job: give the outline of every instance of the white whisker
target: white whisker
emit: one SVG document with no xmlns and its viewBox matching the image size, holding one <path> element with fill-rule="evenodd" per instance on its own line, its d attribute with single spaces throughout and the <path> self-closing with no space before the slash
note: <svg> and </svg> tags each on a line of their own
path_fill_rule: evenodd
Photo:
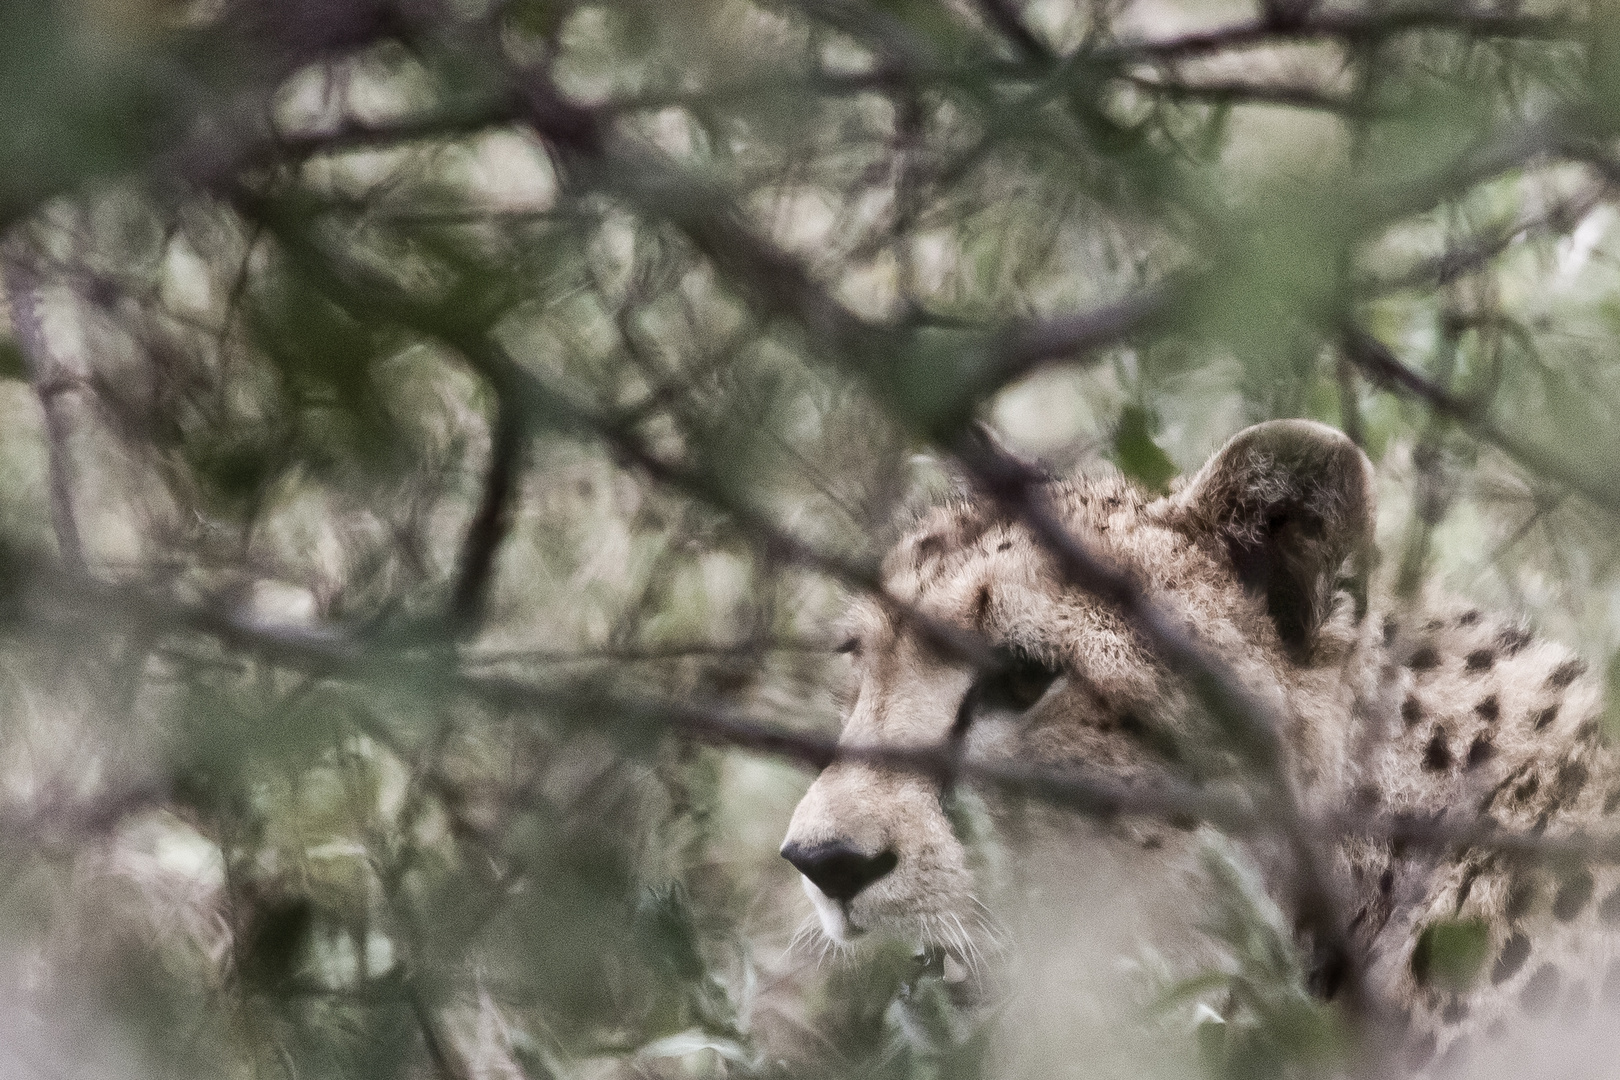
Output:
<svg viewBox="0 0 1620 1080">
<path fill-rule="evenodd" d="M 791 955 L 802 950 L 807 951 L 813 937 L 819 928 L 819 920 L 813 914 L 799 924 L 790 940 L 787 951 Z"/>
<path fill-rule="evenodd" d="M 961 960 L 976 979 L 980 974 L 977 955 L 977 950 L 973 943 L 972 937 L 962 923 L 960 919 L 955 913 L 951 913 L 949 917 L 955 927 L 960 944 Z"/>
</svg>

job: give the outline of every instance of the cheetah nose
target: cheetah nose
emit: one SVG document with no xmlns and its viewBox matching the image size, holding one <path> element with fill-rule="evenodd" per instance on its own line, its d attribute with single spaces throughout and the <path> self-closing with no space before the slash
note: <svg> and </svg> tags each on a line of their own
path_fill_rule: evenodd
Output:
<svg viewBox="0 0 1620 1080">
<path fill-rule="evenodd" d="M 898 863 L 897 855 L 890 849 L 871 855 L 861 853 L 845 842 L 836 840 L 810 845 L 788 842 L 781 848 L 781 854 L 824 894 L 835 901 L 848 902 L 869 885 L 891 872 Z"/>
</svg>

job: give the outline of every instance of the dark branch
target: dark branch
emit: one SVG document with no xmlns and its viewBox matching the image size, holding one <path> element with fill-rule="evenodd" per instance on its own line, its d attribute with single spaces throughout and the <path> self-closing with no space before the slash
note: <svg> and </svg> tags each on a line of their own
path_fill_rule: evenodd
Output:
<svg viewBox="0 0 1620 1080">
<path fill-rule="evenodd" d="M 467 528 L 458 560 L 458 569 L 450 606 L 450 621 L 459 633 L 475 633 L 483 616 L 499 547 L 510 530 L 518 476 L 526 440 L 526 433 L 513 408 L 497 396 L 490 432 L 491 446 L 480 502 Z"/>
<path fill-rule="evenodd" d="M 1620 516 L 1620 492 L 1608 478 L 1587 474 L 1556 452 L 1511 434 L 1493 423 L 1475 402 L 1449 392 L 1400 362 L 1389 348 L 1365 331 L 1352 329 L 1346 332 L 1344 347 L 1349 359 L 1369 380 L 1386 389 L 1422 402 L 1437 414 L 1456 423 L 1477 438 L 1493 446 L 1530 471 L 1574 491 L 1596 507 Z"/>
<path fill-rule="evenodd" d="M 986 19 L 1000 34 L 1014 45 L 1023 56 L 1037 60 L 1050 61 L 1054 55 L 1049 47 L 1029 29 L 1017 9 L 1013 0 L 977 0 L 976 6 Z"/>
<path fill-rule="evenodd" d="M 1565 19 L 1492 13 L 1472 13 L 1449 6 L 1375 12 L 1320 13 L 1299 21 L 1281 21 L 1263 18 L 1156 41 L 1120 42 L 1097 50 L 1100 58 L 1114 60 L 1134 59 L 1177 60 L 1280 43 L 1315 40 L 1333 40 L 1349 43 L 1360 43 L 1418 31 L 1442 31 L 1475 38 L 1554 38 L 1570 34 L 1573 25 Z"/>
</svg>

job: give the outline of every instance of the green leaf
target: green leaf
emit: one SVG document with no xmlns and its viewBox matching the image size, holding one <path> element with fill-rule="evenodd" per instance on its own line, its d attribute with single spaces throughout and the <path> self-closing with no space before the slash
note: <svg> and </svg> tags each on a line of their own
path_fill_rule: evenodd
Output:
<svg viewBox="0 0 1620 1080">
<path fill-rule="evenodd" d="M 1149 413 L 1137 405 L 1127 405 L 1123 411 L 1114 437 L 1114 460 L 1126 475 L 1151 491 L 1163 493 L 1168 491 L 1168 482 L 1180 472 L 1178 468 L 1152 438 Z"/>
<path fill-rule="evenodd" d="M 1465 920 L 1438 920 L 1424 928 L 1413 950 L 1411 961 L 1412 972 L 1417 981 L 1434 987 L 1455 991 L 1466 990 L 1473 984 L 1488 957 L 1490 936 L 1487 925 L 1481 919 Z"/>
<path fill-rule="evenodd" d="M 28 381 L 28 376 L 22 355 L 14 341 L 8 341 L 0 345 L 0 379 Z"/>
</svg>

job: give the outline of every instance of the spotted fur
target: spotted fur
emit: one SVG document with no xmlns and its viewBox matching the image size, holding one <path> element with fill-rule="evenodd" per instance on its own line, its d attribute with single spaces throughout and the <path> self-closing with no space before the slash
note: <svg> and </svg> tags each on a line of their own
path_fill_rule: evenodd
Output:
<svg viewBox="0 0 1620 1080">
<path fill-rule="evenodd" d="M 1307 421 L 1282 421 L 1245 430 L 1169 497 L 1153 499 L 1117 476 L 1052 481 L 1043 493 L 1067 528 L 1175 611 L 1232 672 L 1288 720 L 1281 735 L 1288 779 L 1306 810 L 1376 809 L 1386 814 L 1463 821 L 1483 815 L 1507 827 L 1549 834 L 1592 824 L 1620 805 L 1620 768 L 1601 734 L 1599 685 L 1570 650 L 1539 640 L 1522 623 L 1441 600 L 1420 609 L 1367 613 L 1353 574 L 1368 562 L 1373 516 L 1371 465 L 1343 434 Z M 1026 527 L 982 501 L 960 501 L 929 511 L 891 553 L 883 568 L 886 591 L 923 616 L 982 634 L 1016 662 L 1060 674 L 1032 705 L 974 712 L 984 675 L 941 651 L 893 609 L 865 600 L 851 614 L 852 685 L 842 739 L 859 744 L 933 745 L 966 732 L 967 753 L 1090 770 L 1128 783 L 1170 777 L 1217 783 L 1244 768 L 1189 692 L 1113 610 L 1060 581 L 1052 560 Z M 1439 854 L 1350 839 L 1338 854 L 1336 886 L 1349 901 L 1345 928 L 1375 990 L 1405 1013 L 1405 1058 L 1414 1069 L 1458 1068 L 1520 1018 L 1586 1009 L 1620 995 L 1620 884 L 1609 869 L 1531 864 L 1479 849 Z M 841 940 L 875 929 L 954 949 L 977 918 L 972 875 L 932 780 L 846 760 L 824 771 L 796 810 L 783 852 L 798 861 L 827 934 Z M 830 896 L 812 883 L 819 871 L 806 853 L 831 851 L 847 861 L 883 857 L 883 872 L 852 895 Z M 1431 954 L 1435 926 L 1476 927 L 1486 946 L 1477 972 L 1446 971 Z M 1149 859 L 1184 861 L 1191 842 L 1154 832 Z M 1249 851 L 1264 874 L 1278 870 L 1277 853 L 1260 843 Z M 1292 894 L 1278 882 L 1275 897 L 1287 912 Z"/>
</svg>

